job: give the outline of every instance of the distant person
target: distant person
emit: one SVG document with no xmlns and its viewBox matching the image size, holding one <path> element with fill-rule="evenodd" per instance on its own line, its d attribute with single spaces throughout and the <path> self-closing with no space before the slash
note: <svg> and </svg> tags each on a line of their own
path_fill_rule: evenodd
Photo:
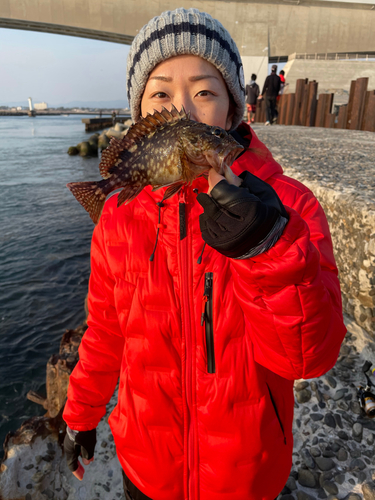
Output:
<svg viewBox="0 0 375 500">
<path fill-rule="evenodd" d="M 284 90 L 286 82 L 285 78 L 285 74 L 284 70 L 282 70 L 279 72 L 280 82 L 280 88 L 279 93 L 277 97 L 277 103 L 279 102 L 281 95 L 283 95 Z"/>
<path fill-rule="evenodd" d="M 245 90 L 246 92 L 246 98 L 247 112 L 248 124 L 254 123 L 255 119 L 255 115 L 256 109 L 257 99 L 260 93 L 260 90 L 258 85 L 256 82 L 257 75 L 251 74 L 251 79 Z"/>
<path fill-rule="evenodd" d="M 114 111 L 112 111 L 112 119 L 113 127 L 116 123 L 116 112 Z"/>
<path fill-rule="evenodd" d="M 265 125 L 270 125 L 276 122 L 278 114 L 276 107 L 277 96 L 278 96 L 280 90 L 281 82 L 280 77 L 276 73 L 277 69 L 277 65 L 272 65 L 272 70 L 270 75 L 268 75 L 265 81 L 262 93 L 258 98 L 263 98 L 265 95 L 266 109 L 266 120 Z"/>
</svg>

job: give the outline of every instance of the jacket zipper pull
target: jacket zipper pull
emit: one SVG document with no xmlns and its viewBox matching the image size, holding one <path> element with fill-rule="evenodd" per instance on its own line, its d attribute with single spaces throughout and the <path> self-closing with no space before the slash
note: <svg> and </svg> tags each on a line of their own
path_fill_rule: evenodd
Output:
<svg viewBox="0 0 375 500">
<path fill-rule="evenodd" d="M 203 326 L 205 321 L 205 310 L 206 304 L 208 300 L 208 296 L 207 295 L 203 295 L 202 301 L 202 305 L 201 322 L 201 326 Z"/>
</svg>

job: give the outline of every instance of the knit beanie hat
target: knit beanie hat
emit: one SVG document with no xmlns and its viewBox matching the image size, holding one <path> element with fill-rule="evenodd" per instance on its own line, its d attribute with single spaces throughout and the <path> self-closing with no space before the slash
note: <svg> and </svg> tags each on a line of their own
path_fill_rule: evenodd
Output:
<svg viewBox="0 0 375 500">
<path fill-rule="evenodd" d="M 187 54 L 199 56 L 214 65 L 222 75 L 236 106 L 234 111 L 232 130 L 236 128 L 243 118 L 245 106 L 245 91 L 243 67 L 240 55 L 236 45 L 229 33 L 220 22 L 213 18 L 208 14 L 193 8 L 189 9 L 179 8 L 173 11 L 167 11 L 149 21 L 139 32 L 134 39 L 129 53 L 127 65 L 127 93 L 133 121 L 137 121 L 141 115 L 141 101 L 149 75 L 157 64 L 174 56 Z"/>
</svg>

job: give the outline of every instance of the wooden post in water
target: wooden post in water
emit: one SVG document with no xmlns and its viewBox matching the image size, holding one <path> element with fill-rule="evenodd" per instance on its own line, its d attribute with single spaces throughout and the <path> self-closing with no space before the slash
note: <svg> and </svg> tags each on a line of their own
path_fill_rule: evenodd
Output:
<svg viewBox="0 0 375 500">
<path fill-rule="evenodd" d="M 295 103 L 295 94 L 293 93 L 289 94 L 288 95 L 287 108 L 286 113 L 286 117 L 285 124 L 288 125 L 292 125 L 293 116 L 293 112 Z"/>
<path fill-rule="evenodd" d="M 351 113 L 350 130 L 360 130 L 361 128 L 364 110 L 364 106 L 366 97 L 366 93 L 368 84 L 368 77 L 356 79 L 355 88 L 353 102 Z"/>
<path fill-rule="evenodd" d="M 364 118 L 363 116 L 362 130 L 373 132 L 375 132 L 375 90 L 367 92 L 367 97 L 365 105 Z"/>
<path fill-rule="evenodd" d="M 339 107 L 338 119 L 336 125 L 335 123 L 335 128 L 341 129 L 345 129 L 346 128 L 347 118 L 347 113 L 348 107 L 347 105 L 343 105 Z"/>
<path fill-rule="evenodd" d="M 299 125 L 301 124 L 300 119 L 300 115 L 302 103 L 304 95 L 305 79 L 297 79 L 296 84 L 295 96 L 295 100 L 292 119 L 292 125 Z"/>
<path fill-rule="evenodd" d="M 303 92 L 303 98 L 300 113 L 300 125 L 304 126 L 306 125 L 307 113 L 309 94 L 309 85 L 307 77 L 305 80 Z"/>
<path fill-rule="evenodd" d="M 346 126 L 345 128 L 349 129 L 350 127 L 351 120 L 351 116 L 353 104 L 354 94 L 356 85 L 356 81 L 355 80 L 351 81 L 351 82 L 349 94 L 349 98 L 347 112 L 347 119 Z"/>
<path fill-rule="evenodd" d="M 305 125 L 309 127 L 313 127 L 315 125 L 315 121 L 317 104 L 317 96 L 318 84 L 315 80 L 309 83 L 308 103 L 307 106 L 307 113 Z"/>
</svg>

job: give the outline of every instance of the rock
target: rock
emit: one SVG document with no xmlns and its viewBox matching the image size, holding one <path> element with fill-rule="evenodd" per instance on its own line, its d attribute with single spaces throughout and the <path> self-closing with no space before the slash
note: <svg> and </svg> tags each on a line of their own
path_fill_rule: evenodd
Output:
<svg viewBox="0 0 375 500">
<path fill-rule="evenodd" d="M 360 496 L 361 495 L 359 495 L 355 493 L 350 493 L 342 500 L 362 500 Z"/>
<path fill-rule="evenodd" d="M 301 391 L 296 392 L 296 398 L 299 404 L 300 403 L 305 403 L 309 401 L 310 401 L 312 394 L 310 390 L 306 389 L 299 390 Z"/>
<path fill-rule="evenodd" d="M 337 425 L 340 429 L 343 429 L 343 425 L 341 417 L 338 413 L 335 413 L 334 416 L 335 421 Z"/>
<path fill-rule="evenodd" d="M 363 428 L 361 424 L 357 422 L 353 425 L 352 433 L 353 439 L 358 442 L 361 442 L 362 440 Z"/>
<path fill-rule="evenodd" d="M 362 489 L 363 495 L 364 500 L 375 500 L 375 482 L 374 484 L 373 480 L 362 485 Z"/>
<path fill-rule="evenodd" d="M 106 134 L 101 134 L 98 139 L 98 148 L 102 150 L 102 151 L 108 147 L 110 141 Z"/>
<path fill-rule="evenodd" d="M 366 468 L 366 464 L 361 459 L 357 458 L 355 459 L 353 459 L 350 464 L 350 468 L 353 470 L 363 470 Z"/>
<path fill-rule="evenodd" d="M 318 413 L 310 413 L 310 418 L 314 421 L 318 421 L 323 420 L 324 416 L 322 414 Z"/>
<path fill-rule="evenodd" d="M 349 390 L 346 388 L 341 389 L 337 390 L 333 396 L 334 401 L 337 401 L 344 397 L 345 393 Z"/>
<path fill-rule="evenodd" d="M 335 428 L 336 426 L 336 422 L 334 417 L 332 413 L 331 412 L 327 412 L 324 417 L 324 423 L 328 426 L 332 428 Z"/>
<path fill-rule="evenodd" d="M 79 154 L 79 150 L 76 146 L 72 146 L 68 149 L 67 153 L 72 156 L 74 155 L 78 155 Z"/>
<path fill-rule="evenodd" d="M 330 375 L 327 374 L 325 378 L 326 382 L 328 383 L 330 387 L 335 388 L 336 388 L 337 384 L 336 379 Z"/>
<path fill-rule="evenodd" d="M 334 461 L 330 458 L 321 457 L 317 457 L 316 456 L 315 461 L 320 470 L 324 471 L 328 471 L 334 468 L 336 466 L 335 465 Z"/>
<path fill-rule="evenodd" d="M 344 483 L 345 479 L 345 474 L 338 474 L 334 476 L 334 478 L 337 484 L 342 485 Z"/>
<path fill-rule="evenodd" d="M 362 411 L 358 401 L 351 401 L 350 404 L 350 408 L 352 412 L 358 415 L 361 415 Z"/>
<path fill-rule="evenodd" d="M 310 448 L 310 453 L 313 457 L 317 457 L 321 456 L 321 452 L 320 449 L 314 446 Z"/>
<path fill-rule="evenodd" d="M 337 454 L 337 459 L 342 462 L 347 460 L 348 459 L 348 455 L 347 451 L 343 448 L 340 448 L 340 449 Z"/>
<path fill-rule="evenodd" d="M 297 489 L 296 481 L 294 477 L 290 476 L 289 477 L 286 483 L 286 487 L 289 488 L 290 491 L 293 491 Z"/>
<path fill-rule="evenodd" d="M 317 483 L 315 477 L 309 470 L 304 469 L 300 468 L 298 472 L 298 481 L 301 486 L 310 487 L 308 488 L 313 488 L 315 487 Z"/>
<path fill-rule="evenodd" d="M 297 490 L 297 499 L 300 500 L 315 500 L 312 496 L 308 494 L 303 491 L 299 490 L 298 492 Z"/>
<path fill-rule="evenodd" d="M 333 495 L 337 495 L 338 493 L 338 488 L 336 484 L 332 481 L 324 480 L 321 485 L 327 493 Z"/>
<path fill-rule="evenodd" d="M 339 438 L 345 441 L 348 441 L 349 438 L 346 432 L 344 431 L 339 431 L 337 434 Z"/>
<path fill-rule="evenodd" d="M 77 145 L 77 149 L 79 150 L 79 155 L 84 157 L 89 156 L 96 156 L 97 154 L 97 150 L 93 148 L 93 146 L 87 141 L 83 141 L 85 142 L 82 142 Z"/>
<path fill-rule="evenodd" d="M 310 453 L 307 449 L 302 449 L 300 452 L 300 456 L 301 456 L 304 462 L 309 469 L 314 469 L 315 467 L 315 462 Z"/>
<path fill-rule="evenodd" d="M 309 383 L 306 381 L 302 381 L 297 383 L 296 383 L 294 387 L 297 392 L 307 388 L 308 386 L 309 388 Z"/>
</svg>

